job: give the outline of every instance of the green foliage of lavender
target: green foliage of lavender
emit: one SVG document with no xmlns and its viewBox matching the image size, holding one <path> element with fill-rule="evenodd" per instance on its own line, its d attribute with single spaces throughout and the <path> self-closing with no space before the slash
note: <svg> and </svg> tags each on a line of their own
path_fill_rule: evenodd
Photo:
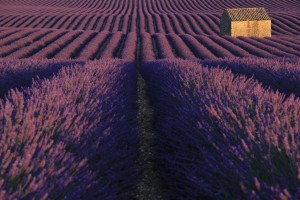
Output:
<svg viewBox="0 0 300 200">
<path fill-rule="evenodd" d="M 49 79 L 35 80 L 32 86 L 21 91 L 11 89 L 5 99 L 0 100 L 0 199 L 116 199 L 120 198 L 126 199 L 126 193 L 132 189 L 136 181 L 137 175 L 134 165 L 138 150 L 136 123 L 136 74 L 134 65 L 125 61 L 113 60 L 101 60 L 103 61 L 87 62 L 83 65 L 78 65 L 63 67 L 58 74 Z"/>
<path fill-rule="evenodd" d="M 165 60 L 145 63 L 141 69 L 148 85 L 148 92 L 151 97 L 155 112 L 155 125 L 157 133 L 155 140 L 156 158 L 165 190 L 171 199 L 298 199 L 300 195 L 300 145 L 299 141 L 300 135 L 300 101 L 292 95 L 286 99 L 284 94 L 271 92 L 263 88 L 257 81 L 241 76 L 236 76 L 231 72 L 223 69 L 203 67 L 195 62 L 179 60 Z"/>
</svg>

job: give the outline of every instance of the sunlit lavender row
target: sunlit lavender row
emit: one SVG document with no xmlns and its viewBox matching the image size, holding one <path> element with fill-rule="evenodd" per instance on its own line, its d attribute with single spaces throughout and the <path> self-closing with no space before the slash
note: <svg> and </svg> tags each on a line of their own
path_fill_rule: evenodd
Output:
<svg viewBox="0 0 300 200">
<path fill-rule="evenodd" d="M 155 117 L 155 127 L 157 132 L 155 140 L 156 160 L 164 187 L 170 199 L 300 199 L 300 145 L 299 141 L 300 133 L 300 100 L 293 97 L 285 98 L 284 94 L 271 92 L 263 88 L 257 81 L 241 76 L 236 76 L 231 72 L 223 69 L 203 67 L 195 62 L 178 60 L 151 61 L 142 66 L 142 72 L 148 86 L 148 92 L 154 105 Z"/>
<path fill-rule="evenodd" d="M 137 178 L 137 174 L 134 164 L 138 151 L 138 143 L 136 125 L 136 74 L 134 65 L 125 61 L 113 60 L 103 60 L 96 62 L 88 62 L 84 64 L 70 64 L 62 68 L 59 73 L 48 79 L 37 79 L 32 86 L 21 91 L 17 90 L 10 90 L 4 99 L 0 99 L 0 199 L 125 199 L 134 186 Z M 6 64 L 20 65 L 7 71 L 11 73 L 20 70 L 23 61 L 12 61 Z M 48 65 L 48 70 L 57 69 L 55 61 Z M 25 64 L 23 73 L 31 76 L 32 70 L 28 70 Z M 37 67 L 39 62 L 31 61 Z M 43 73 L 45 68 L 38 69 Z M 33 70 L 38 70 L 34 66 Z"/>
<path fill-rule="evenodd" d="M 293 58 L 276 58 L 272 59 L 260 58 L 231 58 L 199 61 L 203 66 L 212 67 L 212 66 L 217 67 L 228 69 L 234 73 L 240 75 L 244 75 L 248 77 L 252 77 L 262 83 L 265 87 L 269 87 L 276 91 L 277 90 L 288 95 L 293 94 L 298 97 L 300 96 L 300 60 L 298 56 Z"/>
</svg>

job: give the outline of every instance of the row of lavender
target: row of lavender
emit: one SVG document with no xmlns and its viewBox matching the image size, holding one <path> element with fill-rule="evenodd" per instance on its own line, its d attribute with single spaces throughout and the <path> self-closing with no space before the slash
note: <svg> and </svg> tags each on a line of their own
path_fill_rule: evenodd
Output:
<svg viewBox="0 0 300 200">
<path fill-rule="evenodd" d="M 77 64 L 83 65 L 84 62 L 77 61 L 49 60 L 27 59 L 16 59 L 12 60 L 6 59 L 0 59 L 0 98 L 4 98 L 10 89 L 15 88 L 20 90 L 24 87 L 30 87 L 34 78 L 44 79 L 53 77 L 56 74 L 65 66 Z"/>
<path fill-rule="evenodd" d="M 140 13 L 132 15 L 124 14 L 124 9 L 121 14 L 88 15 L 79 14 L 59 15 L 28 15 L 22 16 L 18 15 L 16 16 L 12 15 L 6 16 L 7 15 L 0 16 L 0 27 L 23 28 L 37 28 L 71 30 L 86 30 L 119 32 L 148 32 L 152 34 L 155 33 L 164 33 L 210 35 L 219 35 L 219 24 L 220 14 L 194 14 L 190 15 L 174 14 L 146 14 Z M 274 17 L 272 14 L 272 35 L 298 35 L 300 30 L 300 21 L 298 17 L 290 16 L 283 16 L 274 14 Z"/>
<path fill-rule="evenodd" d="M 137 178 L 137 172 L 134 167 L 138 151 L 138 142 L 136 118 L 136 101 L 137 97 L 136 88 L 136 73 L 134 65 L 126 61 L 110 60 L 104 60 L 95 62 L 77 63 L 71 63 L 52 61 L 20 60 L 7 61 L 1 60 L 1 95 L 6 97 L 0 100 L 0 199 L 123 199 L 130 198 L 127 193 L 134 189 Z M 23 83 L 28 86 L 30 77 L 37 75 L 47 79 L 38 79 L 29 87 L 19 90 L 14 89 L 7 92 L 8 88 L 7 83 L 2 81 L 3 77 L 10 81 L 11 87 L 19 86 Z"/>
<path fill-rule="evenodd" d="M 155 127 L 157 131 L 155 140 L 156 158 L 165 190 L 171 199 L 300 199 L 300 154 L 299 150 L 300 146 L 299 140 L 300 126 L 300 100 L 264 89 L 258 82 L 243 76 L 235 76 L 232 72 L 223 69 L 203 67 L 196 62 L 177 60 L 165 60 L 145 63 L 142 67 L 142 72 L 148 86 L 148 92 L 154 105 L 155 115 Z"/>
<path fill-rule="evenodd" d="M 184 34 L 180 35 L 172 34 L 154 34 L 144 33 L 138 34 L 133 32 L 126 34 L 119 32 L 113 33 L 104 31 L 99 33 L 92 31 L 68 31 L 40 29 L 0 29 L 0 57 L 5 58 L 45 58 L 68 59 L 89 59 L 110 58 L 111 57 L 135 60 L 137 46 L 141 47 L 141 55 L 143 60 L 150 60 L 166 58 L 205 59 L 211 59 L 227 57 L 249 57 L 253 56 L 262 57 L 269 57 L 278 56 L 285 57 L 300 56 L 300 42 L 296 40 L 299 36 L 288 36 L 263 38 L 252 38 L 240 37 L 236 38 L 228 37 L 192 35 Z"/>
<path fill-rule="evenodd" d="M 147 12 L 152 13 L 166 13 L 170 12 L 175 13 L 188 13 L 211 12 L 215 12 L 221 10 L 225 7 L 259 7 L 265 7 L 273 11 L 282 11 L 283 8 L 287 9 L 290 11 L 297 11 L 297 8 L 300 6 L 298 0 L 288 0 L 287 2 L 283 2 L 279 0 L 268 1 L 252 0 L 242 0 L 240 1 L 228 0 L 221 2 L 217 0 L 203 0 L 199 1 L 195 0 L 188 0 L 184 1 L 176 0 L 171 1 L 157 0 L 154 2 L 150 0 L 141 1 L 131 0 L 125 1 L 117 0 L 108 2 L 104 0 L 95 1 L 87 0 L 78 1 L 70 0 L 52 0 L 54 1 L 44 0 L 37 1 L 29 0 L 2 0 L 1 2 L 3 6 L 16 6 L 25 5 L 32 9 L 36 7 L 47 8 L 47 13 L 60 12 L 64 12 L 60 10 L 56 11 L 48 8 L 54 7 L 59 7 L 68 8 L 74 12 L 79 8 L 88 13 L 92 12 L 94 14 L 100 11 L 107 13 L 112 14 L 119 11 L 121 6 L 133 8 L 136 4 L 141 3 Z M 43 14 L 43 10 L 39 12 Z"/>
<path fill-rule="evenodd" d="M 1 186 L 6 193 L 2 191 L 3 198 L 26 197 L 52 197 L 63 195 L 71 198 L 73 194 L 82 195 L 78 187 L 88 184 L 83 181 L 90 169 L 94 169 L 95 159 L 105 158 L 101 166 L 104 171 L 107 163 L 115 163 L 116 166 L 120 166 L 117 156 L 123 156 L 121 152 L 109 156 L 111 160 L 95 153 L 91 154 L 93 150 L 105 149 L 103 155 L 109 155 L 112 148 L 120 148 L 119 144 L 128 147 L 132 145 L 132 151 L 128 148 L 128 153 L 123 158 L 134 156 L 134 145 L 136 141 L 135 135 L 125 135 L 123 140 L 115 140 L 113 132 L 121 130 L 125 132 L 128 121 L 134 123 L 135 115 L 132 108 L 129 119 L 122 118 L 123 114 L 115 112 L 129 106 L 119 97 L 127 91 L 133 96 L 135 89 L 135 78 L 133 66 L 111 61 L 86 64 L 74 61 L 75 69 L 64 69 L 57 75 L 52 76 L 70 62 L 56 61 L 20 60 L 7 61 L 3 60 L 0 65 L 1 72 L 0 93 L 2 97 L 6 95 L 6 99 L 1 102 L 2 118 L 1 130 L 4 149 L 2 153 L 3 164 Z M 279 148 L 283 149 L 283 160 L 279 160 L 280 167 L 275 164 L 274 170 L 286 174 L 292 179 L 284 167 L 286 162 L 292 163 L 291 171 L 294 163 L 299 167 L 298 160 L 286 156 L 294 155 L 298 156 L 297 150 L 298 146 L 299 122 L 299 108 L 291 104 L 299 104 L 298 100 L 293 100 L 293 97 L 287 98 L 280 94 L 276 94 L 265 91 L 252 80 L 248 81 L 244 78 L 236 77 L 232 74 L 218 69 L 205 69 L 192 62 L 175 61 L 175 68 L 172 62 L 163 63 L 157 62 L 146 64 L 143 68 L 146 77 L 154 77 L 148 83 L 153 90 L 155 106 L 160 113 L 157 119 L 158 129 L 162 137 L 158 139 L 157 146 L 163 153 L 172 154 L 178 151 L 178 160 L 172 161 L 172 155 L 159 157 L 158 162 L 164 165 L 162 171 L 172 176 L 164 179 L 166 182 L 174 180 L 180 187 L 185 184 L 190 185 L 186 180 L 180 181 L 182 177 L 177 177 L 168 172 L 170 166 L 175 165 L 182 169 L 182 165 L 189 165 L 198 164 L 194 158 L 199 153 L 196 147 L 199 140 L 204 138 L 188 134 L 196 133 L 200 131 L 208 134 L 206 142 L 213 142 L 221 136 L 220 145 L 224 142 L 223 137 L 232 140 L 231 135 L 225 135 L 231 132 L 245 134 L 236 145 L 242 144 L 246 151 L 250 147 L 254 152 L 255 158 L 260 152 L 256 152 L 257 146 L 252 143 L 262 140 L 269 145 L 268 153 L 272 150 L 274 154 L 282 153 Z M 252 70 L 254 78 L 275 89 L 281 90 L 287 94 L 294 93 L 299 97 L 299 58 L 274 60 L 260 59 L 201 61 L 206 65 L 226 67 L 232 69 L 234 73 L 250 75 Z M 52 177 L 50 182 L 37 181 L 31 176 L 45 177 L 36 172 L 45 167 L 45 174 L 50 167 L 44 164 L 31 166 L 27 162 L 37 163 L 41 159 L 63 159 L 42 154 L 37 148 L 55 149 L 58 142 L 60 150 L 71 154 L 65 157 L 78 163 L 83 162 L 88 163 L 92 166 L 82 169 L 80 176 L 75 178 L 62 173 L 48 175 Z M 51 185 L 53 181 L 60 181 L 59 176 L 73 180 L 56 193 L 52 191 L 51 186 L 49 190 L 44 188 L 44 184 Z M 48 80 L 36 82 L 32 87 L 27 89 L 23 92 L 13 91 L 7 94 L 8 89 L 23 86 L 30 86 L 32 78 L 37 75 L 41 78 L 51 78 Z M 101 130 L 106 137 L 101 137 L 101 141 L 113 141 L 106 147 L 93 146 L 93 142 L 100 135 L 95 135 L 97 130 Z M 124 180 L 119 180 L 121 175 L 111 174 L 119 179 L 104 190 L 111 193 L 111 187 L 115 187 L 118 191 Z M 111 81 L 108 81 L 108 74 L 115 74 L 117 70 L 120 76 L 115 75 L 116 79 L 125 75 L 122 79 L 110 85 Z M 259 185 L 260 192 L 260 180 L 266 181 L 260 172 L 255 172 L 254 183 Z M 274 195 L 284 196 L 293 195 L 289 189 L 280 194 L 276 184 Z M 98 193 L 89 188 L 88 194 L 104 197 L 109 193 Z M 117 68 L 123 65 L 132 70 L 129 75 Z M 191 154 L 192 158 L 177 149 L 183 147 Z M 125 83 L 131 79 L 131 85 L 121 87 L 119 81 Z M 120 173 L 130 165 L 125 163 L 126 167 L 112 170 Z M 95 189 L 103 188 L 103 183 L 96 182 Z M 134 179 L 130 179 L 123 184 L 134 185 Z M 206 78 L 197 82 L 199 77 L 193 74 L 201 74 Z M 87 91 L 78 89 L 91 85 L 92 89 Z M 68 137 L 68 133 L 77 133 L 76 138 Z M 61 170 L 67 173 L 65 169 L 61 169 L 62 165 L 56 166 L 55 170 Z M 91 135 L 82 135 L 84 130 L 89 130 Z M 106 94 L 111 92 L 113 97 L 105 99 Z M 95 100 L 97 94 L 101 95 L 102 101 Z M 38 158 L 30 157 L 25 159 L 26 155 L 37 155 Z M 173 78 L 181 81 L 177 87 Z M 247 193 L 247 186 L 244 191 L 246 196 L 254 192 Z M 170 169 L 180 174 L 185 173 L 174 169 Z M 36 134 L 28 135 L 28 129 Z M 263 166 L 257 166 L 255 162 L 251 169 Z M 185 191 L 176 191 L 185 196 Z M 74 102 L 63 102 L 69 98 Z M 133 105 L 135 100 L 131 99 L 129 103 Z M 116 128 L 120 119 L 121 127 Z M 266 151 L 265 145 L 259 150 Z M 95 171 L 96 177 L 102 172 Z M 174 120 L 173 116 L 180 116 L 180 118 Z M 107 139 L 106 134 L 111 135 L 111 139 Z M 72 191 L 66 195 L 64 190 Z M 92 176 L 87 181 L 94 181 Z M 70 164 L 65 167 L 73 169 Z M 300 172 L 293 171 L 295 176 Z M 45 141 L 40 139 L 46 135 Z M 42 147 L 50 142 L 50 146 Z M 273 155 L 269 155 L 275 163 Z M 26 194 L 20 192 L 21 187 Z M 187 78 L 192 81 L 187 84 Z M 222 102 L 228 102 L 223 107 Z M 209 116 L 208 118 L 200 119 L 204 116 Z M 210 150 L 212 144 L 207 144 Z M 184 141 L 183 145 L 177 141 Z M 133 171 L 133 164 L 129 170 Z M 230 83 L 231 78 L 236 80 Z M 243 97 L 252 97 L 244 100 Z M 110 123 L 117 124 L 111 127 Z M 220 85 L 220 80 L 225 81 Z M 111 105 L 112 109 L 106 110 Z M 78 155 L 81 160 L 76 160 Z M 173 85 L 170 91 L 169 85 Z M 91 141 L 88 145 L 85 141 Z M 87 149 L 87 145 L 93 149 Z M 37 190 L 43 190 L 39 194 Z M 162 66 L 156 68 L 157 64 Z M 209 96 L 198 96 L 204 94 Z M 114 96 L 119 98 L 113 100 Z M 238 102 L 233 101 L 240 98 Z M 80 150 L 78 154 L 77 145 Z M 79 180 L 82 184 L 75 182 Z M 35 100 L 44 97 L 39 101 Z M 196 122 L 195 127 L 191 126 Z M 270 144 L 275 145 L 274 149 Z M 120 87 L 120 91 L 115 89 Z M 282 130 L 287 130 L 284 134 Z M 43 142 L 37 144 L 33 142 Z M 33 168 L 38 165 L 38 169 Z M 277 182 L 276 177 L 273 182 Z M 265 133 L 268 137 L 264 138 Z M 163 73 L 165 69 L 167 74 Z M 4 153 L 9 150 L 8 154 Z"/>
<path fill-rule="evenodd" d="M 297 6 L 299 9 L 300 3 L 292 2 L 282 4 L 278 2 L 267 3 L 265 2 L 256 2 L 240 4 L 239 6 L 235 3 L 229 1 L 221 3 L 215 2 L 213 10 L 208 10 L 210 2 L 201 1 L 195 2 L 188 6 L 184 2 L 168 1 L 138 1 L 134 0 L 124 1 L 116 0 L 107 2 L 103 1 L 98 3 L 102 5 L 99 9 L 96 2 L 91 1 L 85 2 L 96 8 L 85 9 L 83 7 L 63 6 L 63 9 L 55 9 L 62 4 L 55 2 L 47 7 L 34 7 L 28 6 L 24 8 L 23 4 L 32 2 L 28 0 L 18 4 L 16 3 L 6 7 L 3 1 L 0 11 L 0 26 L 5 27 L 47 28 L 63 29 L 84 30 L 109 31 L 114 32 L 118 31 L 127 32 L 142 32 L 157 33 L 196 34 L 219 35 L 219 22 L 220 16 L 224 8 L 256 5 L 260 7 L 264 3 L 267 9 L 271 12 L 272 22 L 272 30 L 274 35 L 287 34 L 299 34 L 300 21 L 297 15 Z M 290 13 L 285 12 L 285 16 L 277 11 L 289 7 Z M 71 1 L 75 4 L 81 5 L 83 1 Z"/>
<path fill-rule="evenodd" d="M 208 67 L 216 67 L 231 70 L 234 74 L 239 75 L 244 75 L 249 78 L 253 77 L 253 78 L 261 83 L 266 88 L 270 88 L 275 91 L 279 90 L 278 91 L 287 95 L 295 95 L 296 97 L 300 97 L 300 57 L 294 57 L 292 58 L 275 58 L 271 59 L 259 58 L 230 58 L 210 60 L 205 60 L 199 61 L 203 66 Z"/>
</svg>

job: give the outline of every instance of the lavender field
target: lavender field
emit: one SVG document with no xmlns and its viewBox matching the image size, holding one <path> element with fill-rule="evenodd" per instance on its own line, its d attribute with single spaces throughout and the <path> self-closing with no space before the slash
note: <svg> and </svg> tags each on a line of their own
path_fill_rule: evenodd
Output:
<svg viewBox="0 0 300 200">
<path fill-rule="evenodd" d="M 145 200 L 182 199 L 266 199 L 296 200 L 300 198 L 300 2 L 296 0 L 223 0 L 74 0 L 0 0 L 0 200 L 31 199 L 141 199 Z M 220 36 L 220 17 L 226 8 L 248 8 L 264 7 L 272 20 L 271 37 Z"/>
<path fill-rule="evenodd" d="M 299 41 L 300 27 L 300 4 L 297 0 L 281 1 L 277 0 L 269 1 L 252 0 L 248 1 L 225 1 L 189 0 L 164 1 L 160 0 L 131 0 L 123 1 L 119 0 L 99 1 L 72 1 L 68 0 L 60 1 L 43 0 L 39 1 L 28 0 L 24 1 L 0 0 L 0 42 L 1 48 L 0 57 L 15 58 L 27 58 L 31 57 L 38 58 L 77 59 L 96 59 L 109 57 L 118 58 L 135 59 L 136 55 L 129 54 L 139 49 L 146 49 L 152 53 L 142 56 L 145 60 L 149 60 L 175 57 L 189 59 L 197 58 L 244 57 L 254 56 L 263 57 L 283 56 L 288 57 L 300 55 L 300 45 Z M 219 37 L 219 19 L 222 13 L 223 9 L 229 7 L 263 7 L 267 8 L 272 19 L 272 38 L 243 38 Z M 161 44 L 165 48 L 160 48 Z"/>
<path fill-rule="evenodd" d="M 158 133 L 155 139 L 156 145 L 157 162 L 161 163 L 160 168 L 163 182 L 166 186 L 166 190 L 171 199 L 215 199 L 274 199 L 278 198 L 289 199 L 296 199 L 300 198 L 299 177 L 299 145 L 300 101 L 294 96 L 286 98 L 284 94 L 265 90 L 260 83 L 251 78 L 247 79 L 244 75 L 236 76 L 230 71 L 218 68 L 210 68 L 204 67 L 195 62 L 179 60 L 152 61 L 142 67 L 142 72 L 149 86 L 149 94 L 154 105 L 154 110 L 156 114 L 155 127 Z"/>
<path fill-rule="evenodd" d="M 104 60 L 82 64 L 65 64 L 57 74 L 46 80 L 36 79 L 31 86 L 20 91 L 15 89 L 10 90 L 0 103 L 1 157 L 1 199 L 14 199 L 28 198 L 42 199 L 73 198 L 90 199 L 96 197 L 100 199 L 113 199 L 122 197 L 127 191 L 132 189 L 137 179 L 137 174 L 134 165 L 138 152 L 137 123 L 135 118 L 136 112 L 136 74 L 134 66 L 128 62 L 113 60 Z M 32 60 L 27 60 L 24 64 L 25 66 L 36 62 Z M 23 69 L 24 74 L 31 69 Z M 46 63 L 35 63 L 40 65 Z"/>
</svg>

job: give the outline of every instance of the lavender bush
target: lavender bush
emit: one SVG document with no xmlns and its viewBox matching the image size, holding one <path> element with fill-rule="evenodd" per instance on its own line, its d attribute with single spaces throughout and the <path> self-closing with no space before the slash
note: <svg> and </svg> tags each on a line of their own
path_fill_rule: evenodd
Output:
<svg viewBox="0 0 300 200">
<path fill-rule="evenodd" d="M 101 58 L 111 58 L 115 57 L 116 52 L 118 51 L 119 45 L 123 35 L 122 32 L 116 32 L 113 36 L 112 38 L 107 45 L 107 47 L 106 47 L 104 52 L 102 53 Z"/>
<path fill-rule="evenodd" d="M 244 75 L 248 77 L 252 77 L 262 83 L 265 87 L 269 87 L 274 90 L 278 90 L 288 95 L 294 93 L 298 98 L 300 95 L 300 59 L 297 57 L 290 58 L 276 58 L 272 59 L 262 58 L 242 58 L 244 59 L 236 58 L 228 58 L 224 59 L 208 60 L 200 61 L 203 66 L 218 67 L 230 69 L 233 73 L 238 74 Z"/>
<path fill-rule="evenodd" d="M 40 80 L 35 81 L 32 86 L 23 91 L 11 90 L 5 99 L 0 101 L 0 191 L 0 199 L 126 199 L 135 184 L 137 176 L 134 165 L 138 150 L 137 146 L 136 113 L 136 74 L 134 65 L 127 62 L 115 60 L 103 60 L 96 62 L 87 62 L 84 66 L 79 65 L 63 68 L 57 75 L 50 79 Z"/>
<path fill-rule="evenodd" d="M 165 190 L 171 199 L 300 199 L 300 164 L 299 160 L 300 106 L 300 101 L 292 96 L 283 101 L 285 97 L 283 94 L 273 92 L 263 89 L 259 83 L 243 76 L 236 76 L 232 73 L 223 69 L 211 68 L 205 68 L 195 62 L 179 60 L 150 61 L 141 68 L 146 81 L 155 111 L 155 126 L 157 133 L 155 141 L 156 147 L 156 161 L 161 173 L 161 177 Z"/>
<path fill-rule="evenodd" d="M 121 53 L 121 58 L 123 59 L 134 60 L 136 56 L 137 36 L 138 35 L 134 32 L 131 32 L 127 34 L 126 39 L 124 44 L 125 45 L 123 46 L 127 48 L 124 48 Z"/>
<path fill-rule="evenodd" d="M 165 35 L 163 34 L 157 33 L 152 37 L 155 39 L 157 46 L 157 48 L 159 52 L 159 58 L 175 58 L 175 56 L 169 43 Z"/>
<path fill-rule="evenodd" d="M 52 32 L 48 34 L 44 37 L 34 42 L 29 43 L 23 47 L 13 52 L 6 57 L 7 58 L 11 59 L 22 58 L 28 58 L 35 54 L 36 52 L 40 52 L 39 51 L 55 41 L 65 34 L 65 32 L 63 31 L 58 31 L 56 32 Z"/>
<path fill-rule="evenodd" d="M 141 52 L 141 56 L 142 60 L 147 61 L 156 59 L 155 58 L 155 53 L 157 52 L 154 52 L 154 46 L 153 48 L 152 38 L 150 34 L 148 33 L 142 33 L 141 36 L 141 47 L 142 45 Z"/>
<path fill-rule="evenodd" d="M 44 59 L 46 60 L 30 59 L 15 59 L 11 60 L 7 59 L 0 59 L 0 99 L 7 93 L 9 89 L 16 88 L 27 87 L 32 84 L 32 79 L 37 77 L 42 78 L 49 78 L 55 74 L 65 65 L 69 65 L 73 63 L 83 64 L 83 62 L 77 61 L 68 61 L 50 60 Z"/>
<path fill-rule="evenodd" d="M 207 58 L 209 59 L 213 59 L 218 58 L 210 51 L 195 38 L 193 36 L 186 34 L 184 34 L 180 36 L 183 40 L 190 48 L 195 54 L 197 58 L 203 59 Z"/>
<path fill-rule="evenodd" d="M 33 58 L 38 59 L 48 58 L 52 58 L 59 52 L 61 47 L 66 46 L 66 44 L 72 41 L 80 35 L 82 33 L 75 31 L 69 31 L 69 32 L 63 35 L 54 42 L 56 43 L 52 43 L 47 46 L 36 53 L 29 58 Z"/>
<path fill-rule="evenodd" d="M 81 51 L 79 58 L 80 59 L 94 59 L 94 55 L 96 55 L 99 48 L 101 44 L 102 43 L 103 43 L 108 36 L 110 34 L 107 32 L 100 32 L 102 33 L 98 33 L 92 40 L 89 45 L 85 46 Z"/>
<path fill-rule="evenodd" d="M 176 51 L 179 55 L 181 58 L 190 59 L 196 59 L 195 55 L 194 54 L 183 41 L 178 35 L 171 33 L 172 34 L 168 34 L 167 37 L 169 39 L 170 43 L 174 45 L 176 49 Z"/>
</svg>

